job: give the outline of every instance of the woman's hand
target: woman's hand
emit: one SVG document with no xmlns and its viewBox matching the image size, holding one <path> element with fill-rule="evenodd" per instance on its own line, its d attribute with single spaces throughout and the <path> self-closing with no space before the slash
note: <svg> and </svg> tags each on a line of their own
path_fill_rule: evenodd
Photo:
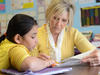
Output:
<svg viewBox="0 0 100 75">
<path fill-rule="evenodd" d="M 90 66 L 96 66 L 100 65 L 100 50 L 96 50 L 98 49 L 95 50 L 90 54 L 84 58 L 83 57 L 82 62 L 86 63 L 90 63 Z"/>
</svg>

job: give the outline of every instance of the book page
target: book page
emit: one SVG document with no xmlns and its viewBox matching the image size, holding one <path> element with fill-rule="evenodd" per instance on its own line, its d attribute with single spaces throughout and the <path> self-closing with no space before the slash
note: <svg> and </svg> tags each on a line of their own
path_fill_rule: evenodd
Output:
<svg viewBox="0 0 100 75">
<path fill-rule="evenodd" d="M 77 55 L 63 60 L 62 62 L 61 60 L 61 64 L 60 64 L 55 67 L 63 67 L 70 66 L 83 65 L 87 65 L 87 63 L 81 63 L 81 59 L 89 55 L 90 53 L 94 51 L 95 50 L 90 50 L 90 51 Z"/>
</svg>

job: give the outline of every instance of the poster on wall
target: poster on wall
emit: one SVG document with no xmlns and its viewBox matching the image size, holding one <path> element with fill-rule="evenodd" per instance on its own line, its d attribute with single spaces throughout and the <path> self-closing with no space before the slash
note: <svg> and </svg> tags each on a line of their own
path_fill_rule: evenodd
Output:
<svg viewBox="0 0 100 75">
<path fill-rule="evenodd" d="M 4 13 L 5 11 L 5 0 L 0 0 L 0 13 Z"/>
<path fill-rule="evenodd" d="M 33 0 L 12 0 L 12 9 L 20 9 L 33 8 L 34 7 L 34 3 Z"/>
<path fill-rule="evenodd" d="M 97 3 L 100 2 L 100 0 L 96 0 Z"/>
</svg>

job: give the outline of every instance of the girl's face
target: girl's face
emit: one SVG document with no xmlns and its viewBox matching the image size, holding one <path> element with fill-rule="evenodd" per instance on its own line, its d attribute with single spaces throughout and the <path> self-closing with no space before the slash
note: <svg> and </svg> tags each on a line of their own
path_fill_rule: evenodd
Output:
<svg viewBox="0 0 100 75">
<path fill-rule="evenodd" d="M 63 13 L 59 15 L 56 13 L 51 17 L 50 22 L 50 28 L 51 32 L 58 33 L 60 33 L 65 26 L 66 26 L 68 22 L 68 16 L 69 18 L 68 13 L 67 11 L 63 11 Z"/>
<path fill-rule="evenodd" d="M 22 37 L 21 45 L 22 43 L 25 47 L 26 45 L 26 48 L 30 49 L 28 50 L 33 50 L 37 43 L 38 42 L 37 37 L 38 26 L 33 26 L 33 28 L 26 34 Z"/>
</svg>

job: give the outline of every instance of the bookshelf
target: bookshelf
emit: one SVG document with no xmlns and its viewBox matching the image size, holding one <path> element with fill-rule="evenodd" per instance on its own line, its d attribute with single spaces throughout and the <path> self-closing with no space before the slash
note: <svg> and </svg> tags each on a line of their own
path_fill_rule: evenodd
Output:
<svg viewBox="0 0 100 75">
<path fill-rule="evenodd" d="M 100 27 L 100 13 L 99 15 L 100 11 L 100 5 L 96 6 L 89 7 L 81 8 L 81 19 L 82 27 L 88 26 L 92 26 L 99 25 Z"/>
</svg>

